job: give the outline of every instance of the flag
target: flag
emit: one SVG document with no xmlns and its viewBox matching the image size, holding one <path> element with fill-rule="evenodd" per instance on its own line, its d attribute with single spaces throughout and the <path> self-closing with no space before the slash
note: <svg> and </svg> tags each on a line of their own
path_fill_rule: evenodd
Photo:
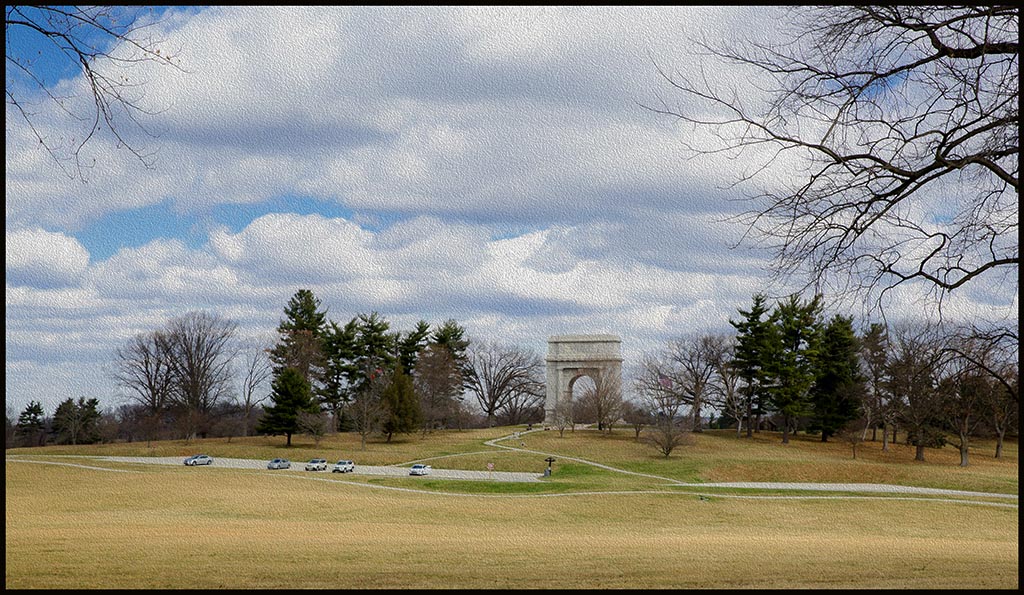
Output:
<svg viewBox="0 0 1024 595">
<path fill-rule="evenodd" d="M 658 377 L 659 384 L 664 388 L 668 390 L 672 389 L 672 379 L 669 377 L 659 372 Z"/>
</svg>

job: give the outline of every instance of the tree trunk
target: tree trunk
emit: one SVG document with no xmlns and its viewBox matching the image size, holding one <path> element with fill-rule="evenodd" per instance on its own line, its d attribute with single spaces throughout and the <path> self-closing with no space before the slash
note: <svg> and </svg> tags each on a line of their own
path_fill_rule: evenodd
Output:
<svg viewBox="0 0 1024 595">
<path fill-rule="evenodd" d="M 783 425 L 783 431 L 782 444 L 789 444 L 789 432 L 790 428 L 789 419 L 788 415 L 784 416 Z"/>
<path fill-rule="evenodd" d="M 872 436 L 871 440 L 872 442 L 877 441 L 877 425 L 873 425 L 872 428 Z"/>
<path fill-rule="evenodd" d="M 916 445 L 916 451 L 915 460 L 920 461 L 925 461 L 924 452 L 924 445 Z"/>
<path fill-rule="evenodd" d="M 290 433 L 286 433 L 287 440 L 286 445 L 286 446 L 290 447 L 291 446 L 291 442 L 292 434 Z"/>
<path fill-rule="evenodd" d="M 1003 440 L 1005 432 L 1005 429 L 1001 429 L 997 431 L 997 443 L 994 458 L 998 459 L 1001 458 L 1003 447 Z"/>
<path fill-rule="evenodd" d="M 889 441 L 888 426 L 888 422 L 885 422 L 883 426 L 882 437 L 883 440 L 882 449 L 883 452 L 889 452 Z"/>
<path fill-rule="evenodd" d="M 960 454 L 960 467 L 968 467 L 968 447 L 966 437 L 961 437 L 961 444 L 959 448 Z"/>
</svg>

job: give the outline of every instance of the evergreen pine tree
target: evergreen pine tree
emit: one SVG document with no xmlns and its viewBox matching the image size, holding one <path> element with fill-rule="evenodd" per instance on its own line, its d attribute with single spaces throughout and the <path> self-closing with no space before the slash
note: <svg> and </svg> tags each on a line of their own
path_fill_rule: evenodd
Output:
<svg viewBox="0 0 1024 595">
<path fill-rule="evenodd" d="M 810 428 L 820 431 L 823 443 L 851 421 L 859 416 L 865 387 L 864 377 L 860 370 L 859 357 L 860 344 L 853 328 L 852 319 L 835 315 L 825 327 L 815 361 L 816 379 L 812 390 L 813 416 Z"/>
<path fill-rule="evenodd" d="M 266 408 L 256 428 L 257 432 L 272 435 L 285 434 L 287 438 L 287 446 L 291 446 L 291 439 L 293 434 L 299 432 L 298 423 L 299 413 L 304 411 L 314 413 L 320 410 L 318 404 L 313 400 L 309 384 L 296 369 L 288 367 L 283 369 L 273 382 L 271 397 L 273 405 Z"/>
<path fill-rule="evenodd" d="M 804 304 L 794 295 L 785 301 L 778 303 L 770 318 L 775 330 L 775 344 L 774 355 L 766 359 L 765 370 L 772 380 L 769 392 L 769 402 L 773 410 L 783 414 L 783 443 L 789 443 L 789 431 L 797 420 L 811 413 L 810 391 L 815 379 L 814 362 L 820 330 L 821 297 L 817 296 Z"/>
<path fill-rule="evenodd" d="M 382 394 L 382 403 L 384 410 L 384 419 L 382 425 L 382 429 L 386 436 L 389 443 L 394 433 L 412 433 L 422 424 L 422 414 L 419 403 L 415 393 L 411 377 L 405 374 L 400 362 L 396 368 L 389 385 Z"/>
<path fill-rule="evenodd" d="M 761 413 L 761 401 L 765 393 L 763 386 L 768 382 L 766 367 L 773 356 L 773 328 L 767 317 L 766 297 L 762 294 L 754 294 L 751 310 L 738 310 L 743 319 L 737 321 L 729 320 L 730 324 L 737 330 L 736 345 L 734 350 L 733 363 L 738 375 L 744 382 L 743 390 L 744 394 L 747 437 L 752 436 L 754 416 Z"/>
<path fill-rule="evenodd" d="M 45 425 L 44 416 L 44 412 L 41 403 L 31 400 L 19 416 L 15 432 L 25 446 L 41 446 L 45 444 L 45 434 L 44 429 Z"/>
</svg>

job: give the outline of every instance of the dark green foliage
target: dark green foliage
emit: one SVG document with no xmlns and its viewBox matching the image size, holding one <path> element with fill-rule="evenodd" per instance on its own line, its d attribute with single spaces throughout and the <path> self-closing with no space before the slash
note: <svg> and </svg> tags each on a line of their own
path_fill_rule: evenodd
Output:
<svg viewBox="0 0 1024 595">
<path fill-rule="evenodd" d="M 356 357 L 355 362 L 355 376 L 352 380 L 358 390 L 362 390 L 368 383 L 372 376 L 378 375 L 391 368 L 396 360 L 396 348 L 394 340 L 395 334 L 388 334 L 390 324 L 375 311 L 369 315 L 361 314 L 357 317 L 357 334 L 355 344 Z"/>
<path fill-rule="evenodd" d="M 399 357 L 404 370 L 411 374 L 415 368 L 418 355 L 421 349 L 427 345 L 429 339 L 430 329 L 430 325 L 426 322 L 420 319 L 415 329 L 398 338 L 398 343 Z"/>
<path fill-rule="evenodd" d="M 96 398 L 87 399 L 83 397 L 78 399 L 77 403 L 70 397 L 58 405 L 52 421 L 52 431 L 58 444 L 90 444 L 99 441 L 99 432 L 98 423 L 100 419 L 99 402 Z"/>
<path fill-rule="evenodd" d="M 391 382 L 384 390 L 382 396 L 382 403 L 384 411 L 382 430 L 386 435 L 389 443 L 394 433 L 410 433 L 416 431 L 422 422 L 422 414 L 418 399 L 415 393 L 411 377 L 406 374 L 399 363 L 392 377 Z"/>
<path fill-rule="evenodd" d="M 275 373 L 279 373 L 285 366 L 297 369 L 312 386 L 319 383 L 324 373 L 324 348 L 322 344 L 327 328 L 326 310 L 320 311 L 320 301 L 309 289 L 300 289 L 289 301 L 284 310 L 285 316 L 278 326 L 279 341 L 270 352 L 270 358 L 274 365 Z"/>
<path fill-rule="evenodd" d="M 319 406 L 313 400 L 309 383 L 304 379 L 299 371 L 291 367 L 283 369 L 273 382 L 271 398 L 274 405 L 265 408 L 264 413 L 256 427 L 257 432 L 270 435 L 285 434 L 287 438 L 287 445 L 291 446 L 291 436 L 299 431 L 298 420 L 300 411 L 314 413 L 319 411 Z"/>
<path fill-rule="evenodd" d="M 358 330 L 357 321 L 353 319 L 343 327 L 332 321 L 328 325 L 323 341 L 324 356 L 324 366 L 323 385 L 318 392 L 319 401 L 333 413 L 337 424 L 336 430 L 344 430 L 346 425 L 344 418 L 344 406 L 354 399 L 354 388 L 359 370 L 356 364 L 356 339 Z"/>
<path fill-rule="evenodd" d="M 815 359 L 816 378 L 811 395 L 814 412 L 810 429 L 821 431 L 822 441 L 827 441 L 828 437 L 833 436 L 849 422 L 859 417 L 865 389 L 865 380 L 860 370 L 859 357 L 860 345 L 852 324 L 852 319 L 835 315 L 823 330 Z"/>
<path fill-rule="evenodd" d="M 279 331 L 309 331 L 318 335 L 322 334 L 327 325 L 326 310 L 319 310 L 321 302 L 310 289 L 300 289 L 289 301 L 284 310 L 286 318 L 279 324 Z"/>
<path fill-rule="evenodd" d="M 768 392 L 770 407 L 783 415 L 783 442 L 788 443 L 789 432 L 794 421 L 810 413 L 810 390 L 815 378 L 814 363 L 820 328 L 819 318 L 821 310 L 820 295 L 803 304 L 796 295 L 778 303 L 770 318 L 774 331 L 769 336 L 774 345 L 764 363 L 765 371 L 772 381 Z"/>
<path fill-rule="evenodd" d="M 745 384 L 744 390 L 746 403 L 747 435 L 750 436 L 752 431 L 752 417 L 759 413 L 765 393 L 764 385 L 769 381 L 766 369 L 766 362 L 772 358 L 775 345 L 771 321 L 767 317 L 766 297 L 762 294 L 755 294 L 753 298 L 753 305 L 749 311 L 739 310 L 743 318 L 739 321 L 728 321 L 737 331 L 736 345 L 734 350 L 733 363 L 738 374 Z"/>
<path fill-rule="evenodd" d="M 41 403 L 31 400 L 19 416 L 15 432 L 21 443 L 26 446 L 41 446 L 45 444 L 46 439 L 44 413 Z"/>
</svg>

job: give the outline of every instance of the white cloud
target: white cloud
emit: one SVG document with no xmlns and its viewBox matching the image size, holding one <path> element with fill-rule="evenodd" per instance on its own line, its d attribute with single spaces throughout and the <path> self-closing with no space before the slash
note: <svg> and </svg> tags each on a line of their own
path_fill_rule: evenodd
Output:
<svg viewBox="0 0 1024 595">
<path fill-rule="evenodd" d="M 5 234 L 6 264 L 6 276 L 9 284 L 30 286 L 44 288 L 73 284 L 87 267 L 89 260 L 89 253 L 76 239 L 60 232 L 50 232 L 37 228 L 8 230 Z"/>
</svg>

